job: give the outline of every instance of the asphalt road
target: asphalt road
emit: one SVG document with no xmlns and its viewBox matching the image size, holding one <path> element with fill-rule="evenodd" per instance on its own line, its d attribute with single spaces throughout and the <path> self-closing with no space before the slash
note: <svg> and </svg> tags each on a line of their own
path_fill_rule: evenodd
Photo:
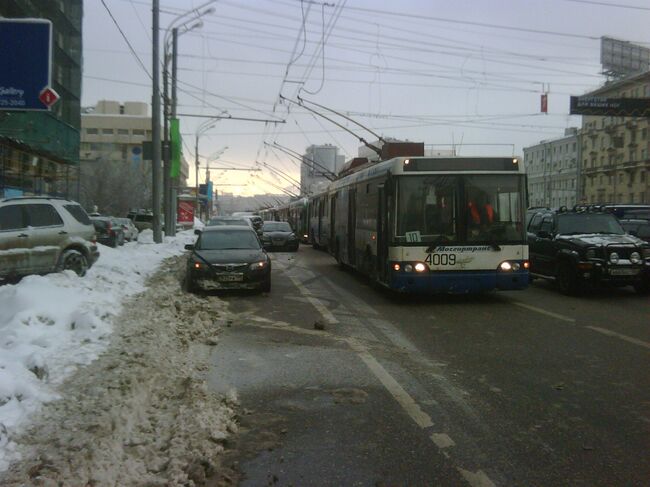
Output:
<svg viewBox="0 0 650 487">
<path fill-rule="evenodd" d="M 274 253 L 272 291 L 269 295 L 235 293 L 222 296 L 238 314 L 222 336 L 214 355 L 210 386 L 221 392 L 236 389 L 242 408 L 240 435 L 229 447 L 224 474 L 244 486 L 274 485 L 445 486 L 650 486 L 650 299 L 635 295 L 632 289 L 608 290 L 581 297 L 563 297 L 547 282 L 535 282 L 527 291 L 471 296 L 405 297 L 374 288 L 353 272 L 341 270 L 330 256 L 303 246 L 297 254 Z"/>
</svg>

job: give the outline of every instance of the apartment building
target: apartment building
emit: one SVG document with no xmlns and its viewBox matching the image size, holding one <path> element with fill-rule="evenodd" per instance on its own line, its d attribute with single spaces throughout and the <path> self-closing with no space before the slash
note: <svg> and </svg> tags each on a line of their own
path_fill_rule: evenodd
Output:
<svg viewBox="0 0 650 487">
<path fill-rule="evenodd" d="M 582 175 L 580 192 L 585 202 L 592 203 L 650 203 L 650 161 L 649 154 L 650 146 L 648 118 L 587 116 L 583 116 L 582 129 L 579 138 L 582 149 L 581 158 L 581 171 Z M 606 85 L 582 96 L 595 96 L 609 98 L 650 98 L 650 72 L 645 72 Z"/>
<path fill-rule="evenodd" d="M 558 207 L 562 206 L 573 207 L 579 200 L 579 183 L 580 173 L 579 169 L 580 151 L 577 128 L 567 128 L 563 137 L 542 141 L 538 144 L 523 149 L 524 153 L 524 165 L 527 174 L 529 202 L 530 206 L 537 206 Z"/>
</svg>

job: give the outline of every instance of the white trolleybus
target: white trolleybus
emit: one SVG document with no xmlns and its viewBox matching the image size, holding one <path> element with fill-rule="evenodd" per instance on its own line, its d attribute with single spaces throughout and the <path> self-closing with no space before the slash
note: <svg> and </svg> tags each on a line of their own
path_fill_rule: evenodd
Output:
<svg viewBox="0 0 650 487">
<path fill-rule="evenodd" d="M 314 226 L 330 234 L 315 236 L 341 264 L 349 266 L 369 276 L 373 280 L 393 290 L 410 293 L 469 293 L 496 290 L 517 290 L 526 288 L 529 282 L 528 248 L 525 229 L 526 188 L 524 171 L 517 158 L 469 157 L 399 157 L 368 166 L 331 183 L 327 192 L 310 198 L 309 204 L 318 203 L 318 211 L 311 210 L 311 216 L 326 220 Z"/>
</svg>

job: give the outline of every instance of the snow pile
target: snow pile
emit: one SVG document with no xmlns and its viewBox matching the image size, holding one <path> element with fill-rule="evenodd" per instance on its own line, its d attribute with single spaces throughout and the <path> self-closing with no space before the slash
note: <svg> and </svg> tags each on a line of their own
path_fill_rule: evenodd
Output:
<svg viewBox="0 0 650 487">
<path fill-rule="evenodd" d="M 110 345 L 97 360 L 68 379 L 62 387 L 63 399 L 46 405 L 37 421 L 17 438 L 25 461 L 13 465 L 0 482 L 4 486 L 37 485 L 148 485 L 183 486 L 202 485 L 218 472 L 221 453 L 229 435 L 237 430 L 234 409 L 236 398 L 233 394 L 224 398 L 207 391 L 204 374 L 209 365 L 210 347 L 217 344 L 221 326 L 229 316 L 222 301 L 215 298 L 207 299 L 182 292 L 180 284 L 184 262 L 184 258 L 173 258 L 149 282 L 149 288 L 129 303 L 128 311 L 118 317 Z"/>
<path fill-rule="evenodd" d="M 146 279 L 153 274 L 165 258 L 182 253 L 184 244 L 193 242 L 195 238 L 192 232 L 184 232 L 173 238 L 167 238 L 164 244 L 153 245 L 152 231 L 140 233 L 140 240 L 115 249 L 100 245 L 100 259 L 89 271 L 86 277 L 80 278 L 70 271 L 42 276 L 28 276 L 17 284 L 0 286 L 0 471 L 5 470 L 11 461 L 17 458 L 16 444 L 11 440 L 25 425 L 30 414 L 39 409 L 43 403 L 58 398 L 56 387 L 79 366 L 89 364 L 106 348 L 113 326 L 112 320 L 120 313 L 125 299 L 144 290 Z"/>
</svg>

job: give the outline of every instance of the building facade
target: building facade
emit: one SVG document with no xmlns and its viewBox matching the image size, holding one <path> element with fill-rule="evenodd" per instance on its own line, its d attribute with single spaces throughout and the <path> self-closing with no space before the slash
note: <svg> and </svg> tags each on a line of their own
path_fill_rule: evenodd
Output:
<svg viewBox="0 0 650 487">
<path fill-rule="evenodd" d="M 538 144 L 524 149 L 524 166 L 526 170 L 528 184 L 529 206 L 559 207 L 563 206 L 572 207 L 581 200 L 579 192 L 580 186 L 580 149 L 578 132 L 577 128 L 570 128 L 565 130 L 564 137 L 542 141 Z"/>
<path fill-rule="evenodd" d="M 582 149 L 581 166 L 582 178 L 581 193 L 586 203 L 650 203 L 650 161 L 649 157 L 650 143 L 648 118 L 587 116 L 583 116 L 580 138 Z M 650 98 L 650 71 L 618 81 L 613 82 L 585 95 L 616 98 Z"/>
<path fill-rule="evenodd" d="M 89 211 L 95 208 L 102 213 L 124 216 L 130 209 L 151 207 L 152 180 L 151 162 L 143 159 L 143 144 L 152 140 L 151 118 L 148 113 L 148 104 L 139 102 L 129 102 L 123 103 L 103 100 L 94 107 L 84 109 L 81 118 L 81 137 L 80 152 L 81 168 L 80 201 Z"/>
<path fill-rule="evenodd" d="M 83 7 L 82 0 L 3 0 L 0 4 L 0 17 L 10 18 L 45 18 L 52 22 L 52 55 L 51 86 L 61 97 L 50 111 L 39 112 L 29 111 L 0 111 L 0 196 L 35 195 L 55 195 L 78 198 L 80 108 L 82 60 L 82 19 Z"/>
<path fill-rule="evenodd" d="M 339 148 L 332 145 L 327 144 L 323 145 L 312 145 L 307 148 L 303 157 L 301 168 L 300 188 L 301 194 L 309 194 L 318 192 L 321 187 L 329 181 L 327 175 L 332 173 L 336 174 L 343 165 L 345 161 L 345 156 L 339 154 Z"/>
</svg>

